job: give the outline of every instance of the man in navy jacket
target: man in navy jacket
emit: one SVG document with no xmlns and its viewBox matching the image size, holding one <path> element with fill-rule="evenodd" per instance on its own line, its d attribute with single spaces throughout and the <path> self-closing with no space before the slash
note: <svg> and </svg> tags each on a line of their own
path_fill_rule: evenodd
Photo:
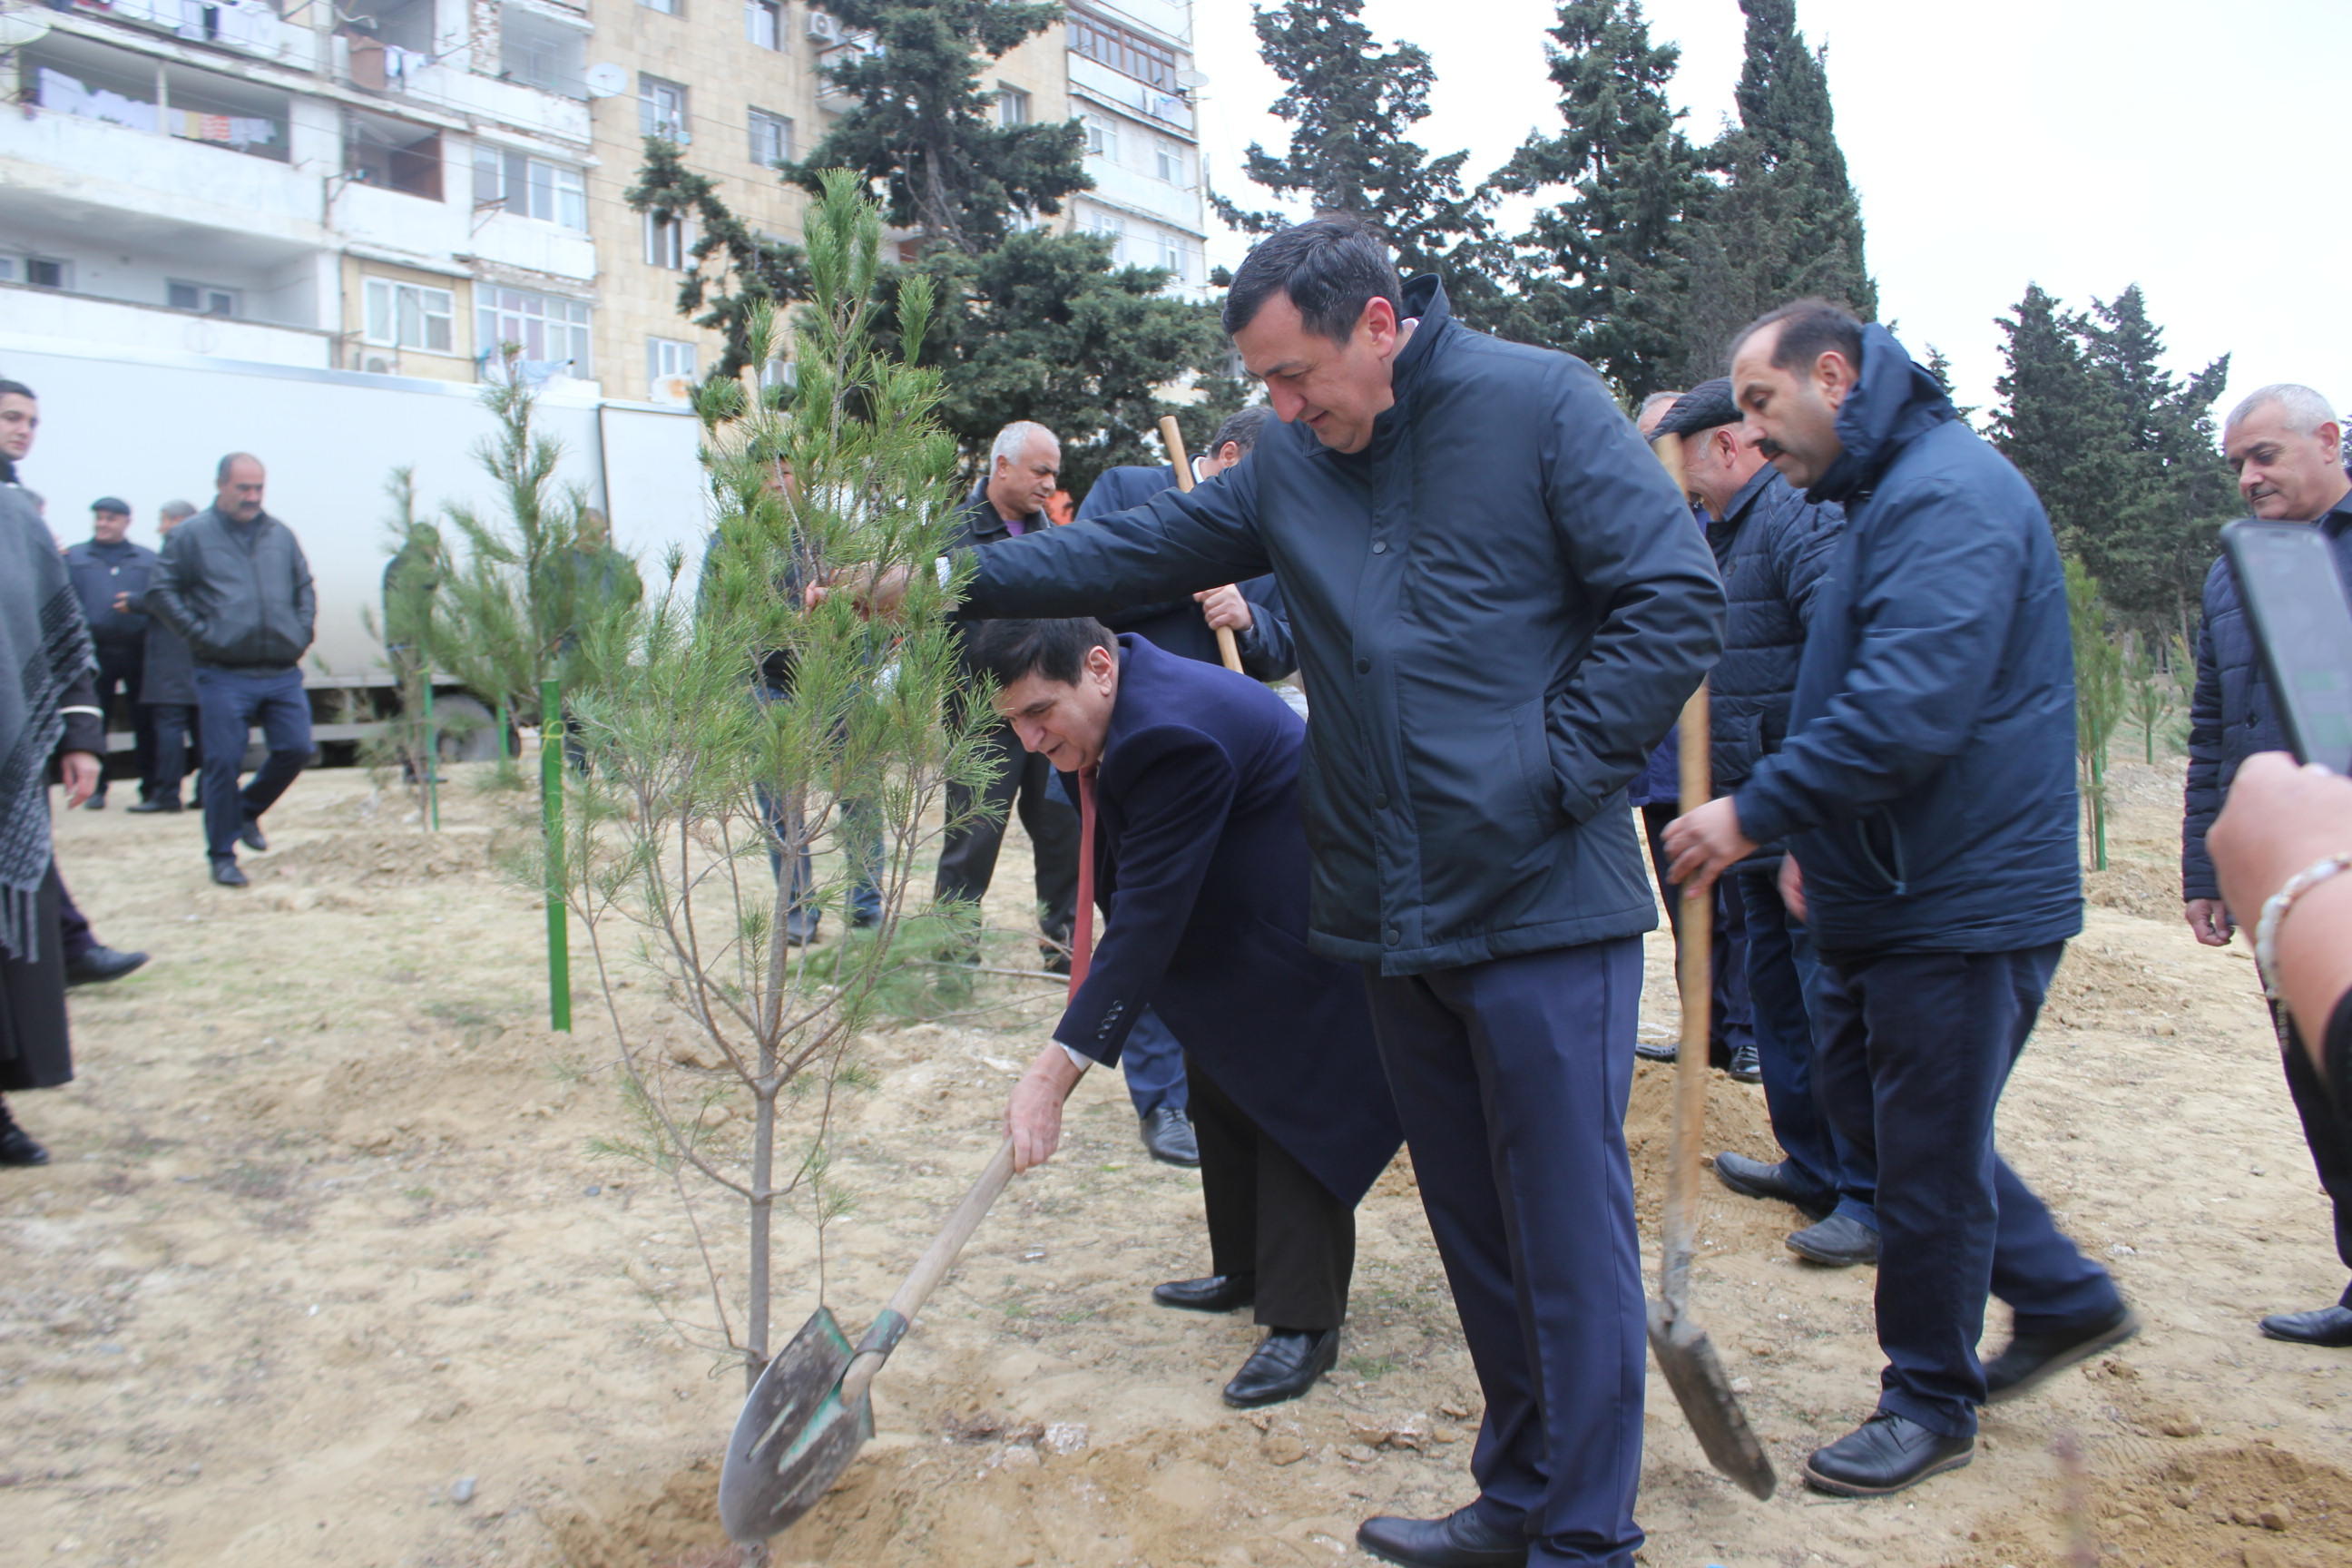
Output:
<svg viewBox="0 0 2352 1568">
<path fill-rule="evenodd" d="M 2015 1395 L 2137 1330 L 2107 1273 L 2083 1256 L 1992 1147 L 1994 1110 L 2068 939 L 2081 930 L 2072 646 L 2064 581 L 2045 514 L 2024 478 L 1966 426 L 1937 383 L 1886 331 L 1817 300 L 1765 315 L 1734 345 L 1732 382 L 1747 424 L 1773 464 L 1812 501 L 1842 504 L 1848 521 L 1832 572 L 1813 607 L 1786 744 L 1759 761 L 1738 791 L 1683 817 L 1667 834 L 1678 879 L 1701 887 L 1766 843 L 1790 843 L 1782 878 L 1841 984 L 1814 1023 L 1827 1111 L 1877 1174 L 1877 1336 L 1888 1358 L 1876 1415 L 1806 1463 L 1808 1484 L 1839 1495 L 1883 1495 L 1970 1460 L 1979 1405 Z M 1989 1366 L 1975 1355 L 1989 1290 L 2014 1309 L 2011 1344 Z"/>
<path fill-rule="evenodd" d="M 1049 1157 L 1058 1139 L 1061 1104 L 1088 1062 L 1116 1063 L 1139 1018 L 1155 1011 L 1185 1044 L 1213 1263 L 1209 1277 L 1160 1285 L 1153 1296 L 1164 1305 L 1222 1312 L 1252 1303 L 1267 1334 L 1224 1391 L 1227 1403 L 1247 1408 L 1299 1396 L 1335 1362 L 1354 1258 L 1353 1208 L 1396 1152 L 1402 1137 L 1379 1066 L 1361 982 L 1354 971 L 1307 951 L 1307 851 L 1297 803 L 1304 721 L 1265 688 L 1236 673 L 1164 652 L 1134 633 L 1115 638 L 1098 622 L 1069 620 L 989 622 L 971 637 L 972 656 L 999 683 L 998 707 L 1027 752 L 1048 760 L 1091 817 L 1094 896 L 1108 922 L 1054 1037 L 1013 1090 L 1006 1116 L 1021 1170 Z"/>
<path fill-rule="evenodd" d="M 2183 892 L 2187 921 L 2200 943 L 2228 945 L 2234 927 L 2204 843 L 2242 763 L 2259 752 L 2286 750 L 2285 739 L 2228 558 L 2216 560 L 2205 581 L 2191 711 L 2183 831 Z M 2352 485 L 2340 463 L 2342 426 L 2326 399 L 2306 386 L 2281 384 L 2260 388 L 2240 403 L 2224 421 L 2223 445 L 2251 512 L 2265 519 L 2312 522 L 2329 540 L 2340 575 L 2352 584 Z M 2285 1075 L 2318 1174 L 2333 1205 L 2335 1238 L 2341 1262 L 2352 1268 L 2352 1137 L 2284 1008 L 2273 1006 Z M 2261 1320 L 2261 1331 L 2270 1338 L 2338 1348 L 2352 1346 L 2352 1284 L 2336 1304 L 2304 1311 L 2274 1313 Z"/>
<path fill-rule="evenodd" d="M 106 496 L 92 504 L 92 538 L 65 549 L 64 559 L 91 633 L 99 661 L 98 699 L 102 709 L 120 712 L 115 700 L 119 690 L 132 725 L 142 804 L 131 810 L 156 808 L 153 725 L 142 701 L 142 682 L 149 617 L 123 602 L 142 597 L 158 562 L 155 552 L 128 540 L 131 520 L 129 503 Z M 103 809 L 107 800 L 103 775 L 86 809 Z"/>
</svg>

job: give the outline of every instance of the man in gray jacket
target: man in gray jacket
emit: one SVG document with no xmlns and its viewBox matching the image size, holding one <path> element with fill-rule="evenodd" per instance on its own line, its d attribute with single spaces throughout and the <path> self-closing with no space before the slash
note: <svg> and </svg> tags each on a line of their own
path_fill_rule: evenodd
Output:
<svg viewBox="0 0 2352 1568">
<path fill-rule="evenodd" d="M 263 509 L 266 472 L 257 457 L 237 452 L 223 458 L 216 472 L 216 502 L 173 530 L 167 539 L 147 597 L 148 607 L 184 638 L 193 653 L 200 726 L 205 833 L 214 881 L 227 887 L 247 885 L 235 855 L 238 842 L 257 852 L 268 848 L 258 820 L 304 768 L 312 748 L 310 719 L 299 663 L 313 639 L 315 593 L 306 559 L 291 531 Z M 269 753 L 261 768 L 241 792 L 237 784 L 249 730 L 257 722 L 264 729 Z"/>
</svg>

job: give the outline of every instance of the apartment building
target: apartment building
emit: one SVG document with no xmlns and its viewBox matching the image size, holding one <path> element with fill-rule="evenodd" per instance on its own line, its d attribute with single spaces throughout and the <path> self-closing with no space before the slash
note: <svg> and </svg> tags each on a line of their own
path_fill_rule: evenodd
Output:
<svg viewBox="0 0 2352 1568">
<path fill-rule="evenodd" d="M 528 374 L 593 384 L 605 398 L 677 403 L 719 344 L 677 312 L 694 238 L 685 224 L 654 225 L 626 204 L 647 133 L 669 135 L 753 227 L 797 239 L 804 195 L 777 180 L 772 165 L 807 152 L 844 105 L 822 79 L 824 61 L 868 44 L 800 0 L 77 0 L 45 13 L 46 33 L 0 55 L 0 85 L 12 82 L 20 113 L 0 117 L 0 335 L 464 383 L 493 372 L 501 343 L 520 343 Z M 1007 121 L 1083 119 L 1096 190 L 1072 203 L 1064 223 L 1115 237 L 1121 261 L 1171 268 L 1187 289 L 1202 285 L 1202 182 L 1191 105 L 1190 5 L 1183 0 L 1082 0 L 1061 24 L 993 64 L 998 113 Z"/>
</svg>

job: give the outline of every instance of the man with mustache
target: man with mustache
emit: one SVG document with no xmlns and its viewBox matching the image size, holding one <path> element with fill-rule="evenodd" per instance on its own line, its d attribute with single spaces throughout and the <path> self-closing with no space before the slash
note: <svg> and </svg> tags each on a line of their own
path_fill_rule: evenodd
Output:
<svg viewBox="0 0 2352 1568">
<path fill-rule="evenodd" d="M 2259 752 L 2285 750 L 2285 738 L 2227 556 L 2215 561 L 2205 580 L 2191 714 L 2182 856 L 2185 915 L 2198 942 L 2226 946 L 2234 930 L 2233 912 L 2225 907 L 2205 841 L 2242 762 Z M 2231 410 L 2224 424 L 2224 450 L 2252 514 L 2268 520 L 2312 522 L 2327 537 L 2340 574 L 2352 581 L 2352 485 L 2341 464 L 2342 425 L 2326 399 L 2306 385 L 2275 384 L 2256 390 Z M 2340 1259 L 2352 1268 L 2352 1147 L 2326 1087 L 2299 1041 L 2288 1014 L 2273 1005 L 2287 1081 L 2324 1188 L 2333 1203 L 2336 1242 Z M 2311 1310 L 2273 1314 L 2261 1320 L 2261 1332 L 2273 1339 L 2331 1347 L 2352 1347 L 2352 1284 L 2336 1303 Z"/>
</svg>

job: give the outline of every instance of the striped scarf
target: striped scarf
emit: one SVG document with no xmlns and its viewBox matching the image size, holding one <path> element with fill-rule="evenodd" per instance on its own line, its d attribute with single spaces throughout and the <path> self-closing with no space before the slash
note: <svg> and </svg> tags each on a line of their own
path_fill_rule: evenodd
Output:
<svg viewBox="0 0 2352 1568">
<path fill-rule="evenodd" d="M 37 958 L 41 935 L 33 911 L 52 856 L 47 766 L 65 725 L 60 708 L 68 687 L 96 669 L 91 639 L 59 553 L 30 496 L 14 484 L 0 485 L 0 954 L 25 963 Z"/>
</svg>

